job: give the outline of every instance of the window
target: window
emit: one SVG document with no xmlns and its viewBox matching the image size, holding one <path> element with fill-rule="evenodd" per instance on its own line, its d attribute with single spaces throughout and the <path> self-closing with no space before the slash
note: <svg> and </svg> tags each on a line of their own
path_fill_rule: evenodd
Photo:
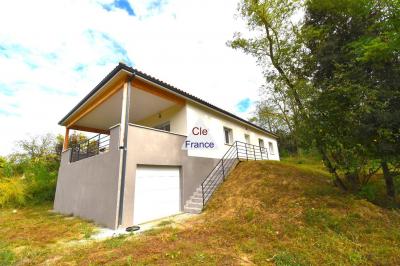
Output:
<svg viewBox="0 0 400 266">
<path fill-rule="evenodd" d="M 155 128 L 161 130 L 170 132 L 170 123 L 168 120 L 168 122 L 161 124 L 157 126 L 155 126 Z"/>
<path fill-rule="evenodd" d="M 243 135 L 245 136 L 245 142 L 248 144 L 250 144 L 250 136 L 247 134 Z"/>
<path fill-rule="evenodd" d="M 265 146 L 264 145 L 264 140 L 263 139 L 259 139 L 259 145 L 263 150 Z"/>
<path fill-rule="evenodd" d="M 224 138 L 225 144 L 232 144 L 233 142 L 233 134 L 232 129 L 224 127 Z"/>
<path fill-rule="evenodd" d="M 273 143 L 271 142 L 269 142 L 269 149 L 271 154 L 274 154 L 274 150 Z"/>
<path fill-rule="evenodd" d="M 258 139 L 260 149 L 261 155 L 262 155 L 266 153 L 265 145 L 264 144 L 264 140 L 262 139 Z"/>
</svg>

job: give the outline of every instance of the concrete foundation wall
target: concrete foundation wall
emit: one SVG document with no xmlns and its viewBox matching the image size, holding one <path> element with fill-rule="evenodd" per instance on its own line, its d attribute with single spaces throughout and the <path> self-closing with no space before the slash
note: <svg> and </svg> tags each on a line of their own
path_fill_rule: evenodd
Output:
<svg viewBox="0 0 400 266">
<path fill-rule="evenodd" d="M 190 197 L 195 190 L 218 161 L 218 159 L 195 157 L 189 157 L 186 150 L 181 149 L 182 145 L 186 138 L 186 136 L 169 133 L 141 127 L 132 125 L 128 129 L 128 149 L 126 175 L 124 198 L 124 208 L 122 226 L 125 227 L 133 225 L 133 214 L 136 168 L 137 164 L 138 165 L 181 166 L 181 209 L 183 209 L 183 205 Z"/>
<path fill-rule="evenodd" d="M 70 154 L 70 150 L 63 152 L 62 155 L 57 184 L 54 206 L 55 211 L 65 214 L 70 214 L 94 221 L 99 224 L 112 228 L 116 228 L 117 224 L 118 188 L 119 190 L 118 180 L 120 153 L 118 148 L 119 132 L 119 127 L 116 127 L 111 130 L 110 143 L 110 149 L 108 152 L 101 154 L 72 163 L 69 162 Z"/>
</svg>

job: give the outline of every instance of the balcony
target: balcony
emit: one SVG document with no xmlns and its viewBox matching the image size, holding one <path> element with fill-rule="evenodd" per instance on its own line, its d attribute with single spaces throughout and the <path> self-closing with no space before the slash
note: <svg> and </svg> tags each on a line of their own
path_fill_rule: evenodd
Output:
<svg viewBox="0 0 400 266">
<path fill-rule="evenodd" d="M 99 133 L 99 134 L 92 137 L 71 147 L 70 156 L 70 162 L 74 162 L 94 156 L 100 154 L 108 152 L 110 148 L 110 135 L 104 134 Z"/>
</svg>

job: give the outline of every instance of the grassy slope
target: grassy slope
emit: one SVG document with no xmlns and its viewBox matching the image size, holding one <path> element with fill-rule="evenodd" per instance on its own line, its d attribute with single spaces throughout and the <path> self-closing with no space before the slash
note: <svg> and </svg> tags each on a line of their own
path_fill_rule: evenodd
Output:
<svg viewBox="0 0 400 266">
<path fill-rule="evenodd" d="M 316 166 L 299 165 L 288 162 L 242 162 L 213 198 L 203 214 L 175 228 L 169 226 L 149 232 L 141 236 L 123 237 L 85 245 L 72 246 L 67 249 L 62 246 L 53 247 L 50 253 L 30 258 L 26 263 L 38 263 L 49 262 L 60 265 L 73 263 L 83 265 L 93 264 L 98 265 L 108 264 L 115 265 L 167 264 L 200 265 L 207 264 L 230 265 L 234 264 L 321 265 L 400 265 L 400 212 L 383 209 L 366 201 L 341 192 L 331 186 L 327 174 Z"/>
</svg>

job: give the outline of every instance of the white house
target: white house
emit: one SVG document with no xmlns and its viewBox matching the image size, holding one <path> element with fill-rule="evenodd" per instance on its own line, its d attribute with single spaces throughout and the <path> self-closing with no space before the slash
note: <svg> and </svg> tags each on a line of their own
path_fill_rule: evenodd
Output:
<svg viewBox="0 0 400 266">
<path fill-rule="evenodd" d="M 81 101 L 58 123 L 66 127 L 66 131 L 54 205 L 56 211 L 66 214 L 71 214 L 86 218 L 111 228 L 127 227 L 181 212 L 200 212 L 214 191 L 240 160 L 279 160 L 279 155 L 276 136 L 270 132 L 198 98 L 124 64 L 121 63 L 111 72 Z M 72 147 L 69 146 L 69 130 L 78 130 L 99 134 L 92 138 Z"/>
</svg>

